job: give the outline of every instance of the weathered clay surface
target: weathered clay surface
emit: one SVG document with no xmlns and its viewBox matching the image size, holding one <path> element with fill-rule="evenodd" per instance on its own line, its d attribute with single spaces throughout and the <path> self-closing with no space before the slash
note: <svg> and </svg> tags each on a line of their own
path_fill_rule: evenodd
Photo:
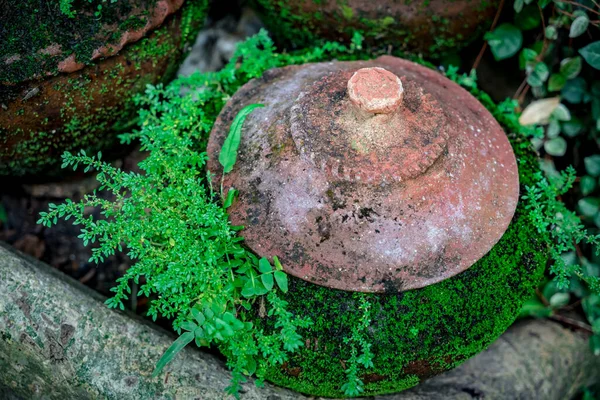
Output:
<svg viewBox="0 0 600 400">
<path fill-rule="evenodd" d="M 32 259 L 16 253 L 0 242 L 0 398 L 17 399 L 189 399 L 232 399 L 223 392 L 231 376 L 221 361 L 190 346 L 182 350 L 159 378 L 151 378 L 151 373 L 162 352 L 174 341 L 174 336 L 127 313 L 110 310 L 103 305 L 103 299 L 79 283 Z M 511 328 L 487 350 L 453 370 L 433 378 L 416 387 L 399 394 L 372 397 L 377 400 L 466 399 L 534 399 L 559 400 L 572 398 L 581 388 L 595 383 L 600 372 L 600 359 L 590 352 L 587 337 L 550 321 L 535 320 L 522 322 Z M 242 400 L 301 400 L 309 397 L 266 383 L 264 388 L 257 388 L 250 378 L 243 386 Z"/>
<path fill-rule="evenodd" d="M 518 171 L 512 149 L 502 129 L 492 116 L 474 97 L 439 73 L 401 59 L 385 56 L 372 61 L 310 64 L 273 70 L 244 86 L 230 101 L 215 124 L 208 147 L 210 172 L 221 174 L 218 154 L 233 118 L 244 105 L 261 102 L 265 107 L 254 111 L 245 122 L 238 161 L 232 172 L 225 176 L 225 187 L 235 187 L 241 193 L 238 201 L 229 209 L 233 224 L 246 226 L 243 234 L 249 247 L 261 256 L 279 256 L 287 272 L 316 284 L 346 290 L 372 292 L 395 292 L 426 286 L 450 277 L 468 268 L 489 251 L 502 235 L 512 218 L 518 199 Z M 367 67 L 381 67 L 400 77 L 404 89 L 402 104 L 395 113 L 371 115 L 356 107 L 348 98 L 347 83 L 356 70 Z"/>
</svg>

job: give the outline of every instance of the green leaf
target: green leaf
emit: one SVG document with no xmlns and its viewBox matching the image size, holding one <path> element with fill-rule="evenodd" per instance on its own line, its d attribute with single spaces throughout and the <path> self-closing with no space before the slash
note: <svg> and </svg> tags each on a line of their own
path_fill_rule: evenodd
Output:
<svg viewBox="0 0 600 400">
<path fill-rule="evenodd" d="M 223 206 L 224 206 L 225 209 L 229 208 L 232 205 L 235 198 L 238 192 L 236 189 L 230 188 L 227 194 L 227 195 L 226 199 Z"/>
<path fill-rule="evenodd" d="M 278 271 L 280 270 L 274 272 L 274 276 L 278 286 L 282 291 L 282 292 L 287 293 L 288 289 L 288 279 L 286 274 L 282 271 Z"/>
<path fill-rule="evenodd" d="M 600 176 L 600 155 L 593 155 L 588 157 L 584 158 L 584 162 L 585 168 L 588 174 L 594 177 L 596 177 Z"/>
<path fill-rule="evenodd" d="M 526 7 L 519 13 L 515 15 L 514 20 L 516 26 L 525 31 L 537 28 L 541 24 L 540 14 L 537 5 L 532 4 Z"/>
<path fill-rule="evenodd" d="M 524 1 L 522 0 L 515 0 L 513 6 L 514 9 L 516 13 L 518 13 L 522 11 L 524 5 Z"/>
<path fill-rule="evenodd" d="M 596 41 L 591 43 L 584 47 L 579 50 L 579 54 L 595 69 L 600 69 L 600 41 Z"/>
<path fill-rule="evenodd" d="M 533 70 L 528 77 L 527 82 L 533 87 L 538 87 L 542 86 L 544 82 L 548 79 L 549 74 L 549 70 L 546 64 L 542 62 L 538 62 L 535 66 Z"/>
<path fill-rule="evenodd" d="M 580 189 L 584 197 L 592 193 L 596 189 L 597 183 L 595 178 L 591 176 L 587 175 L 586 175 L 581 178 L 580 183 Z"/>
<path fill-rule="evenodd" d="M 555 73 L 550 76 L 548 83 L 548 90 L 552 92 L 553 91 L 560 91 L 564 86 L 566 82 L 566 78 L 561 74 Z"/>
<path fill-rule="evenodd" d="M 200 311 L 195 308 L 192 308 L 191 312 L 193 317 L 197 321 L 198 325 L 203 325 L 205 321 L 206 320 L 204 315 Z"/>
<path fill-rule="evenodd" d="M 546 27 L 545 31 L 545 35 L 546 39 L 553 40 L 557 39 L 558 35 L 558 32 L 555 26 L 549 25 L 551 26 Z"/>
<path fill-rule="evenodd" d="M 197 324 L 191 321 L 186 321 L 181 324 L 181 328 L 184 330 L 189 331 L 193 331 L 197 328 Z"/>
<path fill-rule="evenodd" d="M 569 303 L 570 297 L 569 293 L 559 292 L 551 296 L 549 300 L 550 306 L 555 309 L 560 308 L 565 306 Z"/>
<path fill-rule="evenodd" d="M 600 207 L 600 198 L 590 197 L 584 197 L 578 201 L 578 207 L 582 214 L 587 217 L 592 217 L 597 214 Z"/>
<path fill-rule="evenodd" d="M 563 59 L 560 64 L 560 72 L 564 77 L 568 79 L 572 79 L 576 77 L 580 73 L 582 66 L 582 61 L 581 57 L 577 56 L 576 57 Z"/>
<path fill-rule="evenodd" d="M 581 15 L 574 19 L 574 20 L 571 25 L 569 35 L 570 38 L 574 38 L 579 36 L 583 34 L 587 29 L 589 24 L 589 18 L 585 15 Z"/>
<path fill-rule="evenodd" d="M 538 55 L 538 54 L 535 50 L 528 48 L 523 48 L 519 54 L 519 65 L 520 69 L 524 70 L 526 68 L 527 64 L 534 61 Z"/>
<path fill-rule="evenodd" d="M 552 113 L 552 117 L 553 116 L 560 121 L 568 121 L 572 118 L 570 112 L 567 107 L 562 104 L 558 104 L 554 109 Z"/>
<path fill-rule="evenodd" d="M 229 133 L 221 149 L 219 160 L 224 169 L 223 174 L 229 173 L 232 170 L 237 158 L 237 153 L 241 140 L 242 125 L 247 117 L 254 109 L 265 106 L 261 104 L 252 104 L 243 108 L 235 117 L 231 125 Z"/>
<path fill-rule="evenodd" d="M 189 343 L 194 340 L 194 332 L 185 332 L 177 339 L 173 343 L 165 352 L 158 362 L 154 371 L 152 375 L 153 378 L 159 375 L 162 370 L 175 356 L 179 352 Z"/>
<path fill-rule="evenodd" d="M 499 26 L 492 32 L 488 32 L 485 36 L 486 39 L 496 60 L 501 60 L 512 57 L 520 50 L 523 40 L 522 34 L 520 29 L 513 25 L 508 23 L 504 23 Z"/>
<path fill-rule="evenodd" d="M 268 259 L 264 258 L 264 257 L 259 260 L 259 268 L 258 268 L 261 273 L 268 273 L 272 272 L 272 267 L 268 260 Z"/>
<path fill-rule="evenodd" d="M 272 290 L 274 285 L 273 274 L 269 273 L 265 273 L 261 275 L 261 280 L 263 284 L 268 291 Z"/>
<path fill-rule="evenodd" d="M 550 139 L 553 138 L 557 137 L 560 133 L 561 131 L 561 127 L 559 122 L 555 120 L 551 120 L 548 125 L 547 129 L 546 130 L 546 137 Z"/>
<path fill-rule="evenodd" d="M 276 270 L 283 270 L 282 264 L 280 262 L 277 256 L 273 256 L 273 260 L 276 268 Z"/>
<path fill-rule="evenodd" d="M 567 144 L 564 138 L 559 136 L 549 140 L 544 143 L 544 148 L 547 153 L 553 156 L 563 156 L 566 152 L 567 148 Z"/>
<path fill-rule="evenodd" d="M 537 2 L 539 6 L 543 9 L 549 4 L 553 1 L 551 0 L 538 0 Z"/>
<path fill-rule="evenodd" d="M 245 373 L 250 376 L 254 374 L 256 370 L 257 366 L 257 364 L 254 358 L 252 357 L 247 356 L 246 359 Z"/>
<path fill-rule="evenodd" d="M 563 122 L 562 125 L 562 129 L 561 129 L 564 134 L 569 137 L 574 137 L 578 135 L 582 131 L 584 127 L 582 122 L 578 118 L 574 117 L 569 121 Z"/>
<path fill-rule="evenodd" d="M 520 317 L 524 317 L 545 318 L 551 315 L 552 312 L 550 308 L 545 306 L 537 297 L 527 299 L 523 305 L 519 315 Z"/>
<path fill-rule="evenodd" d="M 580 104 L 584 99 L 584 97 L 587 92 L 587 82 L 582 77 L 578 77 L 567 81 L 565 85 L 561 91 L 562 98 L 573 104 Z"/>
</svg>

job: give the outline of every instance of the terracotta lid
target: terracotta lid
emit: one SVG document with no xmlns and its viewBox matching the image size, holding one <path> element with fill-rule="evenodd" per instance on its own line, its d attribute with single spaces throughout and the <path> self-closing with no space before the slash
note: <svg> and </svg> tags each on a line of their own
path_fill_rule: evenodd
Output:
<svg viewBox="0 0 600 400">
<path fill-rule="evenodd" d="M 116 2 L 101 2 L 102 10 L 97 14 L 98 2 L 76 2 L 72 4 L 74 15 L 69 17 L 60 9 L 58 1 L 49 3 L 39 0 L 23 0 L 16 3 L 12 2 L 0 3 L 0 25 L 5 29 L 0 29 L 0 43 L 6 43 L 0 50 L 0 83 L 13 84 L 63 72 L 70 73 L 79 70 L 92 61 L 117 54 L 125 45 L 140 40 L 150 31 L 160 26 L 166 18 L 180 8 L 184 0 L 120 0 Z"/>
<path fill-rule="evenodd" d="M 253 111 L 244 125 L 238 161 L 232 172 L 225 176 L 225 187 L 234 187 L 240 191 L 239 199 L 230 209 L 232 224 L 246 226 L 243 232 L 247 245 L 260 256 L 278 256 L 288 273 L 317 284 L 338 289 L 368 292 L 395 292 L 430 285 L 466 270 L 491 249 L 509 225 L 517 204 L 519 192 L 518 172 L 514 154 L 503 130 L 487 110 L 469 93 L 438 73 L 406 60 L 385 56 L 372 61 L 310 64 L 273 70 L 242 87 L 226 106 L 215 125 L 209 143 L 209 168 L 220 179 L 219 152 L 234 115 L 246 104 L 261 103 L 266 107 Z"/>
</svg>

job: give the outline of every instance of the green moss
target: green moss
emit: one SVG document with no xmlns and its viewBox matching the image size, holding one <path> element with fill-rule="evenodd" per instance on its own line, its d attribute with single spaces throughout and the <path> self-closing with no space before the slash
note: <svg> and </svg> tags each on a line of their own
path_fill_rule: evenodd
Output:
<svg viewBox="0 0 600 400">
<path fill-rule="evenodd" d="M 184 49 L 202 25 L 207 4 L 207 0 L 187 0 L 182 10 L 180 30 L 184 40 L 169 33 L 167 24 L 155 31 L 149 36 L 125 48 L 126 60 L 134 63 L 135 68 L 139 70 L 150 63 L 154 67 L 166 59 L 168 65 L 166 70 L 162 75 L 151 68 L 145 68 L 144 72 L 124 74 L 126 69 L 123 63 L 117 63 L 100 73 L 87 69 L 71 74 L 69 78 L 48 86 L 53 90 L 62 93 L 62 106 L 52 122 L 56 128 L 56 119 L 60 119 L 60 128 L 40 131 L 27 131 L 18 126 L 0 126 L 0 175 L 12 174 L 17 176 L 45 171 L 50 167 L 57 166 L 63 151 L 82 149 L 89 151 L 96 151 L 114 144 L 119 129 L 125 127 L 130 128 L 137 112 L 133 96 L 144 91 L 147 85 L 166 81 L 172 78 L 178 66 Z M 113 104 L 102 103 L 101 97 L 108 92 L 123 100 Z M 30 119 L 47 120 L 47 115 L 29 115 Z M 20 109 L 14 113 L 21 116 L 24 110 Z M 138 24 L 130 20 L 130 24 Z"/>
<path fill-rule="evenodd" d="M 319 396 L 343 397 L 342 385 L 346 380 L 346 362 L 351 357 L 349 345 L 343 340 L 351 336 L 352 328 L 358 324 L 362 314 L 358 308 L 361 298 L 366 298 L 372 306 L 372 323 L 367 335 L 372 347 L 374 368 L 362 370 L 360 377 L 364 381 L 365 395 L 373 395 L 400 391 L 418 384 L 422 379 L 454 367 L 483 350 L 513 323 L 524 301 L 539 282 L 546 263 L 548 238 L 540 235 L 529 218 L 522 200 L 506 233 L 492 250 L 467 271 L 444 281 L 424 288 L 396 294 L 382 295 L 348 292 L 324 288 L 296 278 L 290 278 L 290 290 L 284 299 L 290 303 L 288 309 L 299 315 L 312 317 L 314 325 L 301 332 L 306 341 L 303 349 L 293 354 L 283 366 L 272 367 L 264 371 L 266 378 L 275 383 L 307 394 Z M 518 161 L 521 187 L 535 183 L 534 172 L 539 170 L 537 156 L 530 147 L 528 141 L 514 134 L 508 134 Z M 512 119 L 503 114 L 484 93 L 472 88 L 472 93 L 478 97 L 511 133 L 516 127 Z M 255 322 L 267 331 L 274 329 L 271 319 L 256 316 Z"/>
<path fill-rule="evenodd" d="M 368 15 L 357 7 L 352 7 L 345 1 L 337 1 L 338 8 L 333 8 L 329 5 L 317 13 L 304 11 L 299 1 L 271 0 L 254 0 L 265 24 L 278 43 L 287 47 L 298 48 L 321 45 L 326 40 L 341 40 L 349 42 L 355 32 L 360 33 L 365 39 L 366 44 L 373 46 L 392 46 L 396 49 L 419 50 L 428 56 L 438 58 L 446 52 L 468 44 L 468 40 L 452 33 L 449 28 L 450 20 L 435 15 L 427 2 L 420 2 L 417 6 L 417 15 L 425 16 L 429 20 L 438 22 L 420 28 L 418 32 L 411 28 L 403 25 L 402 22 L 389 15 L 381 14 L 374 18 Z M 479 23 L 472 29 L 476 31 L 468 37 L 475 38 L 486 29 L 486 23 Z M 326 14 L 328 21 L 335 20 L 335 24 L 320 22 L 323 18 L 322 13 Z M 311 0 L 313 4 L 322 5 L 322 1 Z M 486 7 L 494 6 L 488 3 Z"/>
</svg>

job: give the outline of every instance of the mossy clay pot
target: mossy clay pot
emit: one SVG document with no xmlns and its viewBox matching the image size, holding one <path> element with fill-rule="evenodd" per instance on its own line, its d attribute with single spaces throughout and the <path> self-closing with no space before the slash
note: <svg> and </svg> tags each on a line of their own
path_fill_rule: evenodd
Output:
<svg viewBox="0 0 600 400">
<path fill-rule="evenodd" d="M 488 29 L 499 4 L 498 0 L 440 0 L 422 1 L 410 0 L 406 1 L 388 0 L 383 1 L 359 0 L 254 0 L 256 8 L 278 45 L 300 48 L 324 40 L 340 41 L 349 43 L 355 31 L 361 33 L 368 45 L 380 45 L 391 46 L 396 50 L 419 52 L 426 56 L 435 57 L 446 51 L 465 45 Z"/>
<path fill-rule="evenodd" d="M 74 16 L 65 15 L 59 8 L 59 1 L 26 0 L 18 2 L 0 2 L 0 20 L 0 106 L 0 175 L 24 176 L 51 176 L 60 173 L 60 159 L 64 150 L 75 151 L 81 149 L 92 152 L 106 149 L 116 143 L 116 133 L 131 126 L 137 115 L 133 97 L 144 91 L 147 84 L 155 84 L 166 81 L 174 75 L 187 45 L 193 41 L 204 20 L 208 0 L 145 0 L 132 0 L 101 3 L 102 8 L 99 12 L 97 3 L 73 2 Z"/>
<path fill-rule="evenodd" d="M 486 108 L 471 94 L 436 71 L 396 57 L 385 56 L 369 61 L 317 63 L 273 69 L 242 87 L 225 106 L 215 124 L 208 145 L 208 169 L 220 179 L 219 153 L 235 115 L 248 104 L 263 103 L 245 119 L 236 167 L 224 177 L 224 187 L 236 187 L 240 196 L 228 210 L 234 225 L 244 225 L 245 244 L 260 256 L 279 258 L 290 277 L 290 290 L 282 295 L 292 313 L 312 319 L 312 325 L 300 332 L 306 343 L 282 365 L 263 367 L 262 374 L 274 383 L 314 396 L 343 397 L 348 363 L 357 344 L 348 340 L 365 315 L 360 305 L 368 301 L 370 325 L 362 334 L 371 347 L 373 368 L 360 367 L 359 377 L 364 383 L 364 396 L 402 391 L 431 376 L 452 368 L 484 349 L 513 323 L 522 305 L 540 279 L 547 257 L 547 238 L 538 234 L 519 199 L 519 189 L 536 183 L 537 155 L 515 135 L 507 135 Z M 267 332 L 277 332 L 274 318 L 253 310 L 251 317 L 256 325 Z"/>
</svg>

